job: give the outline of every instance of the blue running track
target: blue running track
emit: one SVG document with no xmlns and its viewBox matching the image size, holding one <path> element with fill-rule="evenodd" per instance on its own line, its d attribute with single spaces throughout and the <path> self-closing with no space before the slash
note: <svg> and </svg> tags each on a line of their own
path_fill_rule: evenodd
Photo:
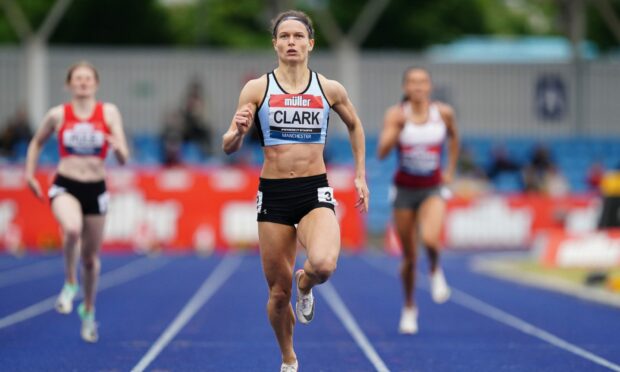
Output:
<svg viewBox="0 0 620 372">
<path fill-rule="evenodd" d="M 132 370 L 165 371 L 279 371 L 279 352 L 266 316 L 267 291 L 258 255 L 248 254 L 200 258 L 192 256 L 104 256 L 97 306 L 100 340 L 97 344 L 86 344 L 79 338 L 79 320 L 76 314 L 60 315 L 53 308 L 53 301 L 63 282 L 62 257 L 29 255 L 21 259 L 0 254 L 0 371 L 128 371 Z M 420 332 L 412 337 L 397 334 L 401 303 L 401 288 L 397 276 L 399 259 L 382 255 L 342 255 L 336 273 L 329 283 L 316 289 L 316 318 L 310 325 L 295 325 L 295 344 L 301 371 L 599 371 L 620 370 L 620 309 L 488 277 L 471 271 L 469 262 L 476 255 L 449 253 L 443 259 L 444 271 L 453 290 L 452 300 L 442 305 L 433 304 L 428 293 L 424 262 L 420 262 L 419 285 L 416 297 L 418 303 Z"/>
</svg>

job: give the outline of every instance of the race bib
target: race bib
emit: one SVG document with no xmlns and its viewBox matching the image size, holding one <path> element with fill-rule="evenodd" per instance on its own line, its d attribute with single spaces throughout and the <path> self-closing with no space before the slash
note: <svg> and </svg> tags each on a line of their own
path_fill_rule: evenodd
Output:
<svg viewBox="0 0 620 372">
<path fill-rule="evenodd" d="M 71 154 L 86 155 L 93 155 L 98 153 L 105 143 L 105 138 L 103 133 L 96 130 L 92 123 L 79 123 L 71 128 L 64 131 L 63 134 L 63 144 Z"/>
<path fill-rule="evenodd" d="M 61 194 L 66 192 L 66 189 L 63 187 L 53 184 L 52 184 L 48 191 L 48 197 L 51 199 Z"/>
<path fill-rule="evenodd" d="M 412 146 L 401 148 L 402 168 L 408 173 L 418 175 L 428 175 L 439 169 L 441 160 L 440 152 L 441 148 L 440 146 Z"/>
<path fill-rule="evenodd" d="M 321 202 L 329 203 L 333 205 L 337 205 L 337 202 L 334 196 L 333 188 L 331 187 L 322 187 L 317 189 L 318 197 L 318 201 Z"/>
<path fill-rule="evenodd" d="M 260 191 L 257 192 L 256 202 L 257 206 L 256 205 L 257 211 L 257 213 L 261 213 L 263 198 L 263 193 Z"/>
<path fill-rule="evenodd" d="M 106 213 L 108 209 L 110 197 L 108 192 L 107 191 L 98 196 L 98 204 L 100 213 Z"/>
<path fill-rule="evenodd" d="M 286 94 L 275 94 L 270 96 L 269 103 L 269 126 L 271 138 L 301 142 L 316 142 L 321 140 L 322 125 L 324 122 L 324 107 L 322 97 L 308 94 L 300 94 L 296 95 Z"/>
</svg>

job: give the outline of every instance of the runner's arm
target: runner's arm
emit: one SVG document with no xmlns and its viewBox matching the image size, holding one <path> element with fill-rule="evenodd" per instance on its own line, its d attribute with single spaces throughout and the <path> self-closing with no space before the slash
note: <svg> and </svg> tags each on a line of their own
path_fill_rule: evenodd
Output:
<svg viewBox="0 0 620 372">
<path fill-rule="evenodd" d="M 324 84 L 326 88 L 326 92 L 329 96 L 332 107 L 338 114 L 347 127 L 349 134 L 353 154 L 355 163 L 355 184 L 359 198 L 356 204 L 364 212 L 368 211 L 369 203 L 369 191 L 366 183 L 365 162 L 365 136 L 363 126 L 354 106 L 350 100 L 345 88 L 338 82 L 331 80 L 326 80 Z"/>
<path fill-rule="evenodd" d="M 377 148 L 377 155 L 379 159 L 384 159 L 390 152 L 398 142 L 398 138 L 404 124 L 404 117 L 402 110 L 399 106 L 393 106 L 386 111 L 384 118 L 384 123 Z"/>
<path fill-rule="evenodd" d="M 237 108 L 228 130 L 222 137 L 222 149 L 227 154 L 231 154 L 239 150 L 242 145 L 244 136 L 248 133 L 254 120 L 254 116 L 258 107 L 261 96 L 265 89 L 266 79 L 259 78 L 248 82 L 241 91 Z"/>
</svg>

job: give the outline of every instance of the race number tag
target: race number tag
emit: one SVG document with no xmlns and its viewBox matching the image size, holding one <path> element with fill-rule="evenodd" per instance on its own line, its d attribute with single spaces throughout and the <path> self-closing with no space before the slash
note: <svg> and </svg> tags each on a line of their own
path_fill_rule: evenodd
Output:
<svg viewBox="0 0 620 372">
<path fill-rule="evenodd" d="M 102 214 L 107 212 L 109 203 L 110 197 L 109 193 L 107 191 L 98 196 L 98 200 L 99 210 Z"/>
<path fill-rule="evenodd" d="M 269 103 L 269 120 L 270 136 L 277 139 L 301 142 L 315 142 L 320 141 L 324 119 L 324 105 L 321 97 L 307 94 L 296 95 L 286 94 L 275 94 L 270 96 Z"/>
<path fill-rule="evenodd" d="M 66 192 L 66 189 L 63 187 L 53 184 L 52 185 L 48 191 L 48 197 L 51 199 L 61 194 Z"/>
<path fill-rule="evenodd" d="M 333 188 L 331 187 L 322 187 L 317 189 L 318 195 L 318 201 L 321 202 L 329 203 L 333 205 L 337 205 L 337 202 L 334 196 Z"/>
<path fill-rule="evenodd" d="M 257 213 L 261 213 L 263 197 L 263 193 L 260 191 L 259 192 L 258 190 L 256 199 L 257 209 Z"/>
<path fill-rule="evenodd" d="M 105 144 L 105 137 L 103 133 L 99 131 L 97 131 L 92 123 L 79 123 L 74 126 L 63 133 L 63 142 L 69 153 L 79 155 L 94 155 L 98 153 Z"/>
</svg>

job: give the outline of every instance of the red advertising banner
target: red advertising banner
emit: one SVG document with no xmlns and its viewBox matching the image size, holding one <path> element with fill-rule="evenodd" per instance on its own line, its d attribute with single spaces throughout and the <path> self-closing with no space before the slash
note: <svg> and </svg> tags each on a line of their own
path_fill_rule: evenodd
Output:
<svg viewBox="0 0 620 372">
<path fill-rule="evenodd" d="M 215 168 L 177 168 L 130 169 L 110 169 L 106 178 L 107 186 L 111 196 L 105 231 L 104 250 L 196 250 L 206 252 L 230 249 L 253 249 L 257 247 L 256 199 L 259 171 L 253 168 L 221 167 Z M 61 243 L 58 224 L 53 218 L 48 200 L 44 201 L 37 200 L 27 188 L 22 168 L 0 168 L 0 249 L 15 250 L 25 247 L 29 249 L 59 249 Z M 355 208 L 356 193 L 354 187 L 352 170 L 345 168 L 333 168 L 328 171 L 328 178 L 338 200 L 337 213 L 340 223 L 343 248 L 356 251 L 366 244 L 364 218 Z M 43 189 L 47 190 L 53 180 L 53 170 L 42 170 L 37 175 Z"/>
<path fill-rule="evenodd" d="M 541 263 L 548 267 L 561 267 L 602 269 L 620 267 L 620 229 L 610 229 L 612 230 L 583 233 L 568 233 L 562 230 L 550 231 L 542 235 L 538 244 L 537 251 Z"/>
</svg>

